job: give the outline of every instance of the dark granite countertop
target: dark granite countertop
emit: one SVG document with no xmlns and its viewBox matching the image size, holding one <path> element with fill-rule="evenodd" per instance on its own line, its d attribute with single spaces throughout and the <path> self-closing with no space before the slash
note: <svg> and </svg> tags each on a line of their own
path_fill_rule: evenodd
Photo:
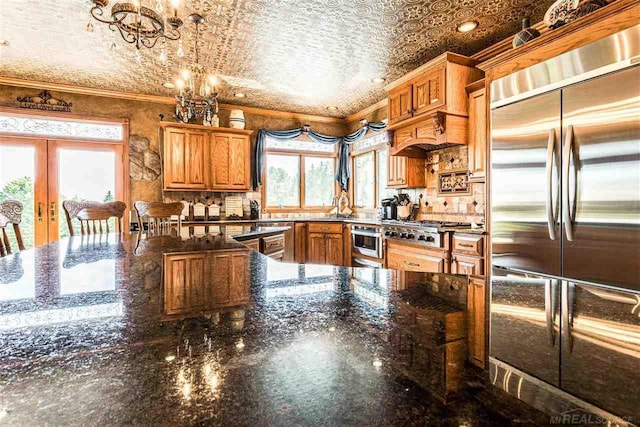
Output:
<svg viewBox="0 0 640 427">
<path fill-rule="evenodd" d="M 76 236 L 0 259 L 0 422 L 12 425 L 327 425 L 399 424 L 494 425 L 507 423 L 499 409 L 482 402 L 461 384 L 457 401 L 443 393 L 442 381 L 462 378 L 466 343 L 464 323 L 468 277 L 425 273 L 406 274 L 388 270 L 279 263 L 238 243 L 223 226 L 217 233 L 190 235 L 186 226 L 181 235 L 150 236 L 142 234 Z M 427 352 L 437 359 L 446 353 L 448 364 L 415 365 Z"/>
</svg>

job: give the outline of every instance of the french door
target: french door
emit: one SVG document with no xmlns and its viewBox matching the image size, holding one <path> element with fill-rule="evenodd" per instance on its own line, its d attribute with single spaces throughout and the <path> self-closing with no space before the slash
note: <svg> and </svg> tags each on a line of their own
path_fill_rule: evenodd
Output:
<svg viewBox="0 0 640 427">
<path fill-rule="evenodd" d="M 32 247 L 55 241 L 70 234 L 61 201 L 68 199 L 99 201 L 125 200 L 125 167 L 124 144 L 98 141 L 31 138 L 18 136 L 0 136 L 0 200 L 9 199 L 17 199 L 23 203 L 24 209 L 20 227 L 27 247 Z"/>
</svg>

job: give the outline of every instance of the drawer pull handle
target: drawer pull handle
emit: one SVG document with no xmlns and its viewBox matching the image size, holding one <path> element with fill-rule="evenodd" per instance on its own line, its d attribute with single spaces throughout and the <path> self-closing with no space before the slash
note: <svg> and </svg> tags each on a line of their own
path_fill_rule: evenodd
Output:
<svg viewBox="0 0 640 427">
<path fill-rule="evenodd" d="M 406 265 L 418 267 L 420 266 L 420 264 L 411 262 L 405 260 L 404 262 Z"/>
<path fill-rule="evenodd" d="M 469 244 L 467 244 L 459 243 L 459 246 L 464 247 L 473 248 L 474 246 L 475 245 Z"/>
</svg>

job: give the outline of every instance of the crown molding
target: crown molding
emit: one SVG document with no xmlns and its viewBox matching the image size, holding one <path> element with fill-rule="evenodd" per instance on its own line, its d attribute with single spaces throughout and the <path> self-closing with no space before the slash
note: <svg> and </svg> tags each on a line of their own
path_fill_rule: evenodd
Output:
<svg viewBox="0 0 640 427">
<path fill-rule="evenodd" d="M 134 93 L 121 91 L 86 87 L 67 84 L 27 80 L 0 76 L 0 85 L 46 90 L 92 96 L 104 97 L 134 101 L 149 102 L 161 104 L 172 105 L 176 102 L 174 97 Z M 225 110 L 238 109 L 242 110 L 246 113 L 264 116 L 298 120 L 304 122 L 346 124 L 347 120 L 343 118 L 339 118 L 298 113 L 265 109 L 255 107 L 227 104 L 220 103 L 220 108 Z"/>
<path fill-rule="evenodd" d="M 384 99 L 356 113 L 347 116 L 345 120 L 348 124 L 357 121 L 361 120 L 363 118 L 367 115 L 377 110 L 382 108 L 386 108 L 389 99 L 385 98 Z"/>
</svg>

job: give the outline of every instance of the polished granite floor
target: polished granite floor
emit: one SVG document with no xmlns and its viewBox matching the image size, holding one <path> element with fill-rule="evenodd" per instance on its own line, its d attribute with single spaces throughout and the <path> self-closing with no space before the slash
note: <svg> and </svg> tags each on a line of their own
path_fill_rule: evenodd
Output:
<svg viewBox="0 0 640 427">
<path fill-rule="evenodd" d="M 452 314 L 465 311 L 465 276 L 426 275 L 419 281 L 408 283 L 391 271 L 277 263 L 260 254 L 248 250 L 223 233 L 192 238 L 139 239 L 135 236 L 97 240 L 75 238 L 0 260 L 0 424 L 17 425 L 441 425 L 452 426 L 539 425 L 544 417 L 490 388 L 486 388 L 477 372 L 460 365 L 459 388 L 444 404 L 441 394 L 429 389 L 435 379 L 415 374 L 403 358 L 407 356 L 394 342 L 394 332 L 403 327 L 406 307 Z M 192 290 L 176 296 L 173 283 L 182 279 L 175 266 L 187 265 L 194 272 L 203 260 L 208 279 L 203 281 L 205 298 L 192 277 L 179 288 Z M 433 351 L 462 341 L 456 337 L 451 340 L 435 321 L 418 333 Z M 433 359 L 427 368 L 438 373 Z"/>
</svg>

